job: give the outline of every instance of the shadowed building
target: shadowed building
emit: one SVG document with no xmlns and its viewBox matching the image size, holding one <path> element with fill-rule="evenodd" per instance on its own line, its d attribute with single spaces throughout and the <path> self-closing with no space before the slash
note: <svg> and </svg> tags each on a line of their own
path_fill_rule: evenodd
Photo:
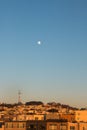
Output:
<svg viewBox="0 0 87 130">
<path fill-rule="evenodd" d="M 37 120 L 38 121 L 32 120 L 31 121 L 27 121 L 26 124 L 26 130 L 46 130 L 46 121 L 42 120 L 43 121 Z"/>
</svg>

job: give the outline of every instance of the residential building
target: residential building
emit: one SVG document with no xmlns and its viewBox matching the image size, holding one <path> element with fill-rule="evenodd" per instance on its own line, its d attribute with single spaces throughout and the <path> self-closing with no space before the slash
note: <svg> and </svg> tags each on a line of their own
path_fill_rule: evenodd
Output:
<svg viewBox="0 0 87 130">
<path fill-rule="evenodd" d="M 75 112 L 75 120 L 78 122 L 82 122 L 80 121 L 87 122 L 87 110 L 78 110 L 76 111 Z"/>
<path fill-rule="evenodd" d="M 78 128 L 79 126 L 79 130 L 87 130 L 87 122 L 80 122 Z"/>
<path fill-rule="evenodd" d="M 3 130 L 26 130 L 26 122 L 22 121 L 7 121 L 9 122 L 5 122 L 5 129 Z"/>
<path fill-rule="evenodd" d="M 60 117 L 60 119 L 65 119 L 69 122 L 71 122 L 75 121 L 75 114 L 61 114 Z"/>
</svg>

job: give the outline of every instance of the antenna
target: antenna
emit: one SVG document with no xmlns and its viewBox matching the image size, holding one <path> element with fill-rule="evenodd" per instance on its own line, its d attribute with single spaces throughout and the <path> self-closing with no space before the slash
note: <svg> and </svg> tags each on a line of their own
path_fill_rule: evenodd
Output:
<svg viewBox="0 0 87 130">
<path fill-rule="evenodd" d="M 21 91 L 19 89 L 18 94 L 18 104 L 21 104 Z"/>
</svg>

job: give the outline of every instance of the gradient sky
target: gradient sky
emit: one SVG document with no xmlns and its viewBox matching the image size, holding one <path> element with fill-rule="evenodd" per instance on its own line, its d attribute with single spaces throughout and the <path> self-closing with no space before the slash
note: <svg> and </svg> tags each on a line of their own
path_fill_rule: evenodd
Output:
<svg viewBox="0 0 87 130">
<path fill-rule="evenodd" d="M 25 102 L 33 100 L 37 100 L 42 101 L 45 103 L 49 102 L 53 102 L 53 101 L 71 105 L 71 106 L 82 107 L 87 107 L 87 0 L 0 0 L 0 102 L 13 103 L 18 101 L 18 91 L 20 90 L 22 93 L 21 98 L 22 102 Z M 37 41 L 41 40 L 42 44 L 38 46 Z"/>
</svg>

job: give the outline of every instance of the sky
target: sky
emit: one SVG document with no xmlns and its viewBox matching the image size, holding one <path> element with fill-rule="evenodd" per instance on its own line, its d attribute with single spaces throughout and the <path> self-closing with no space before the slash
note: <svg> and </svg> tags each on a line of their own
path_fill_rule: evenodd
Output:
<svg viewBox="0 0 87 130">
<path fill-rule="evenodd" d="M 18 102 L 18 91 L 21 91 L 21 102 L 34 101 L 43 101 L 44 103 L 51 102 L 56 102 L 73 106 L 78 107 L 87 107 L 87 100 L 86 102 L 87 96 L 87 0 L 0 0 L 0 102 L 9 103 L 13 103 Z M 42 44 L 37 44 L 39 40 Z"/>
</svg>

